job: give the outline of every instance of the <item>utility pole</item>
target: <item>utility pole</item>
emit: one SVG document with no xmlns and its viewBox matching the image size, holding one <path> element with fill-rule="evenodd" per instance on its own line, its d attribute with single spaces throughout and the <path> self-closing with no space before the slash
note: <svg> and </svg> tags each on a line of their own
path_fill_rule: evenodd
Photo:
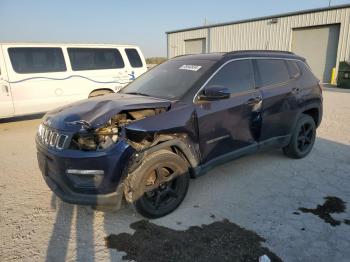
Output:
<svg viewBox="0 0 350 262">
<path fill-rule="evenodd" d="M 331 1 L 333 0 L 329 0 L 329 8 L 331 5 Z"/>
</svg>

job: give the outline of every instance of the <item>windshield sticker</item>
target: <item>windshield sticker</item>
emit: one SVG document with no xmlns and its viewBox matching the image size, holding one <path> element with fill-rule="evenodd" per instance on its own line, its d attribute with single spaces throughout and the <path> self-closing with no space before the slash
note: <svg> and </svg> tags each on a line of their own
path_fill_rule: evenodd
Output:
<svg viewBox="0 0 350 262">
<path fill-rule="evenodd" d="M 182 65 L 179 69 L 184 70 L 197 71 L 203 66 L 193 65 Z"/>
</svg>

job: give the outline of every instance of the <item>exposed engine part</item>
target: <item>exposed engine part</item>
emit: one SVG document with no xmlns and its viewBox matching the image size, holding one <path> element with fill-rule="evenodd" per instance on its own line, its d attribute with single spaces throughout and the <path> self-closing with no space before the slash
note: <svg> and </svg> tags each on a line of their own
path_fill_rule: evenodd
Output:
<svg viewBox="0 0 350 262">
<path fill-rule="evenodd" d="M 77 149 L 89 151 L 103 150 L 109 147 L 117 142 L 121 131 L 122 127 L 127 125 L 135 121 L 139 120 L 159 114 L 167 110 L 164 108 L 159 108 L 157 109 L 145 109 L 139 110 L 123 111 L 112 117 L 108 123 L 104 126 L 100 128 L 93 130 L 86 130 L 77 134 L 73 137 L 70 149 Z"/>
</svg>

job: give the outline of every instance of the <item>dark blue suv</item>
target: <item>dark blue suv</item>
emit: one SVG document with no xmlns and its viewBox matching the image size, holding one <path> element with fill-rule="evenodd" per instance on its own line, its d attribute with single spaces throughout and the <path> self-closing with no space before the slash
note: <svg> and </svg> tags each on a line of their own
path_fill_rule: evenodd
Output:
<svg viewBox="0 0 350 262">
<path fill-rule="evenodd" d="M 92 98 L 59 108 L 46 114 L 39 128 L 36 139 L 39 165 L 45 180 L 50 188 L 66 202 L 94 206 L 103 205 L 119 207 L 124 196 L 128 202 L 133 204 L 138 212 L 147 217 L 154 218 L 166 215 L 178 207 L 187 193 L 190 177 L 197 177 L 215 165 L 264 148 L 282 148 L 286 155 L 295 158 L 305 157 L 312 149 L 316 135 L 316 129 L 322 120 L 322 91 L 318 79 L 313 75 L 304 59 L 289 52 L 267 51 L 235 51 L 237 52 L 181 56 L 170 60 L 152 69 L 124 88 L 118 93 Z"/>
</svg>

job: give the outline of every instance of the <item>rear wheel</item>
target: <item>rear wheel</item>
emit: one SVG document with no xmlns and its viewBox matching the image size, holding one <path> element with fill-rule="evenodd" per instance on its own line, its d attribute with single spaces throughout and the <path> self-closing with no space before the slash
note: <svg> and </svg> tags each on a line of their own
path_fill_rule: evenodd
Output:
<svg viewBox="0 0 350 262">
<path fill-rule="evenodd" d="M 172 212 L 180 205 L 187 193 L 189 184 L 188 164 L 183 158 L 167 150 L 160 150 L 151 154 L 145 158 L 140 166 L 126 179 L 125 194 L 127 201 L 132 203 L 137 211 L 142 215 L 148 218 L 156 218 L 164 216 Z"/>
<path fill-rule="evenodd" d="M 110 90 L 96 90 L 92 92 L 91 92 L 88 98 L 96 97 L 98 96 L 102 96 L 104 95 L 114 93 Z"/>
<path fill-rule="evenodd" d="M 315 141 L 316 135 L 316 127 L 314 119 L 308 115 L 302 114 L 299 118 L 296 125 L 290 142 L 283 150 L 286 155 L 292 158 L 300 159 L 308 155 L 312 149 Z"/>
</svg>

